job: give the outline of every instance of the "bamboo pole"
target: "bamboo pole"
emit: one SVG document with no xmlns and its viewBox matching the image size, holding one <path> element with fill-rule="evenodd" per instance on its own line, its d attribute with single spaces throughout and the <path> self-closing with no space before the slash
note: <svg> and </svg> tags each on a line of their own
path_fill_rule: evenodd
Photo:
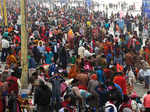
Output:
<svg viewBox="0 0 150 112">
<path fill-rule="evenodd" d="M 1 15 L 3 19 L 3 10 L 1 2 L 1 0 L 0 1 L 0 5 Z"/>
<path fill-rule="evenodd" d="M 26 7 L 25 9 L 26 4 L 26 0 L 21 0 L 20 4 L 21 2 L 21 60 L 22 70 L 21 81 L 22 89 L 26 89 L 28 85 L 28 66 L 27 51 L 28 53 L 27 48 L 27 39 L 26 24 L 26 16 L 25 12 L 26 13 L 25 11 Z"/>
<path fill-rule="evenodd" d="M 7 14 L 6 1 L 7 0 L 3 0 L 4 13 L 5 26 L 8 26 L 7 15 Z"/>
</svg>

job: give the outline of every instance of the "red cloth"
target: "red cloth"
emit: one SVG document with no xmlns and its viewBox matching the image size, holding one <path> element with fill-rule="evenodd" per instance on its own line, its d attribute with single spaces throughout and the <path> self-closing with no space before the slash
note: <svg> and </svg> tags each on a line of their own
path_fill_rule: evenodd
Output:
<svg viewBox="0 0 150 112">
<path fill-rule="evenodd" d="M 18 79 L 14 76 L 10 76 L 7 78 L 8 86 L 8 91 L 9 95 L 13 90 L 15 93 L 18 93 L 18 85 L 17 81 Z"/>
<path fill-rule="evenodd" d="M 17 40 L 18 43 L 21 43 L 21 40 L 19 36 L 15 36 L 13 41 L 15 44 Z"/>
<path fill-rule="evenodd" d="M 98 80 L 98 78 L 96 74 L 92 74 L 90 78 L 94 80 Z"/>
<path fill-rule="evenodd" d="M 112 74 L 110 69 L 106 68 L 103 69 L 105 70 L 103 70 L 107 80 L 108 79 L 110 78 Z"/>
<path fill-rule="evenodd" d="M 87 87 L 83 85 L 78 85 L 78 88 L 84 90 L 88 91 L 87 90 Z"/>
<path fill-rule="evenodd" d="M 146 108 L 150 108 L 150 94 L 149 94 L 145 96 L 144 99 L 144 107 Z"/>
<path fill-rule="evenodd" d="M 127 87 L 125 78 L 122 76 L 115 76 L 113 82 L 117 84 L 122 88 L 124 96 L 125 95 L 127 94 Z"/>
<path fill-rule="evenodd" d="M 121 107 L 120 108 L 119 112 L 123 112 L 123 109 L 126 108 L 130 108 L 132 110 L 131 104 L 131 100 L 130 100 L 126 103 L 122 103 Z"/>
<path fill-rule="evenodd" d="M 69 110 L 67 111 L 72 112 L 74 112 L 69 108 L 68 107 L 68 105 L 71 103 L 67 101 L 63 101 L 65 102 L 62 102 L 62 107 L 63 107 L 67 109 Z"/>
<path fill-rule="evenodd" d="M 1 97 L 0 100 L 0 112 L 3 112 L 3 103 Z"/>
</svg>

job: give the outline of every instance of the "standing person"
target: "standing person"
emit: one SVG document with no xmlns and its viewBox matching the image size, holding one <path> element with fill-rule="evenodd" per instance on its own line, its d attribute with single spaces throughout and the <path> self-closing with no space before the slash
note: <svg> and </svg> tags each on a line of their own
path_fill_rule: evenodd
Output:
<svg viewBox="0 0 150 112">
<path fill-rule="evenodd" d="M 82 60 L 84 57 L 85 47 L 81 45 L 78 49 L 78 54 Z"/>
<path fill-rule="evenodd" d="M 150 91 L 148 91 L 146 96 L 144 98 L 144 103 L 143 103 L 146 110 L 144 111 L 146 112 L 150 112 Z"/>
<path fill-rule="evenodd" d="M 34 102 L 37 106 L 37 112 L 50 112 L 50 104 L 51 92 L 47 85 L 45 85 L 43 81 L 39 80 L 41 81 L 37 82 L 37 86 L 39 86 L 35 89 Z"/>
<path fill-rule="evenodd" d="M 35 42 L 34 45 L 32 49 L 32 52 L 36 62 L 38 65 L 40 63 L 41 55 L 41 54 L 38 48 L 37 49 L 37 44 Z"/>
<path fill-rule="evenodd" d="M 53 54 L 50 48 L 48 48 L 46 53 L 45 54 L 45 60 L 46 64 L 51 64 L 52 62 Z"/>
<path fill-rule="evenodd" d="M 65 70 L 67 66 L 67 52 L 65 48 L 66 47 L 62 47 L 59 53 L 60 63 L 63 69 Z"/>
<path fill-rule="evenodd" d="M 2 52 L 1 61 L 4 62 L 5 62 L 8 54 L 8 48 L 10 47 L 9 42 L 7 39 L 7 37 L 3 37 L 2 40 Z"/>
<path fill-rule="evenodd" d="M 127 86 L 125 78 L 123 77 L 123 73 L 117 73 L 119 74 L 115 76 L 113 82 L 117 84 L 122 88 L 124 96 L 125 95 L 127 95 Z"/>
<path fill-rule="evenodd" d="M 99 97 L 99 105 L 98 103 L 100 111 L 98 112 L 102 112 L 103 108 L 103 107 L 108 100 L 108 92 L 104 86 L 104 85 L 99 84 L 96 88 L 97 89 L 95 89 Z"/>
</svg>

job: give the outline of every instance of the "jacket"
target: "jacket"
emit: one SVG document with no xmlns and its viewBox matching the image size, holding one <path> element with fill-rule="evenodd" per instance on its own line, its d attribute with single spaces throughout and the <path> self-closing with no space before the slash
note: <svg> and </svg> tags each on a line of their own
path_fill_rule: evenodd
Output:
<svg viewBox="0 0 150 112">
<path fill-rule="evenodd" d="M 117 84 L 122 88 L 124 96 L 125 95 L 127 94 L 127 87 L 125 78 L 122 76 L 115 76 L 113 82 Z"/>
</svg>

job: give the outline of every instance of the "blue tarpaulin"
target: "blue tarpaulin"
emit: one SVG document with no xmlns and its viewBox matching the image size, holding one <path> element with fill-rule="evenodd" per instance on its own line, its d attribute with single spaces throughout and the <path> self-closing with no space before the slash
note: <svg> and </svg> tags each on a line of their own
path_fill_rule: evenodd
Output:
<svg viewBox="0 0 150 112">
<path fill-rule="evenodd" d="M 91 5 L 91 0 L 87 0 L 85 1 L 87 6 L 90 7 Z"/>
<path fill-rule="evenodd" d="M 142 10 L 143 16 L 148 17 L 150 20 L 150 0 L 143 0 L 142 3 Z"/>
<path fill-rule="evenodd" d="M 61 3 L 67 3 L 67 0 L 60 0 Z"/>
</svg>

